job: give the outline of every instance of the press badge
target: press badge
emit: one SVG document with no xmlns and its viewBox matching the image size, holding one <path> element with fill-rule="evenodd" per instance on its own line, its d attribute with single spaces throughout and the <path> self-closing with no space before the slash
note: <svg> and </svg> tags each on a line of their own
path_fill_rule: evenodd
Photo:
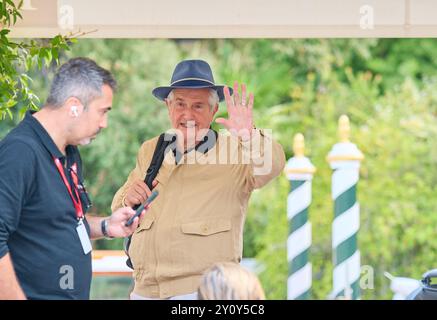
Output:
<svg viewBox="0 0 437 320">
<path fill-rule="evenodd" d="M 85 226 L 82 220 L 82 218 L 78 223 L 78 225 L 76 229 L 79 236 L 80 241 L 85 255 L 92 251 L 92 247 L 91 242 L 89 237 Z"/>
</svg>

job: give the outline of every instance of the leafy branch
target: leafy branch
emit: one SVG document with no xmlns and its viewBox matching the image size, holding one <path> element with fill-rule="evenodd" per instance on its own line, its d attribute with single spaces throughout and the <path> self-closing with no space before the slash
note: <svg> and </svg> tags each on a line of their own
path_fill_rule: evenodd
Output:
<svg viewBox="0 0 437 320">
<path fill-rule="evenodd" d="M 11 0 L 0 0 L 0 23 L 2 28 L 0 34 L 0 121 L 5 119 L 7 115 L 12 119 L 13 117 L 12 108 L 19 106 L 19 112 L 21 117 L 27 109 L 38 109 L 39 99 L 37 95 L 31 90 L 30 85 L 32 80 L 28 75 L 29 71 L 38 68 L 40 71 L 44 66 L 48 67 L 53 63 L 59 64 L 59 56 L 62 51 L 68 51 L 71 44 L 76 42 L 76 37 L 85 33 L 71 33 L 68 36 L 58 35 L 48 41 L 48 43 L 32 40 L 25 42 L 14 42 L 9 39 L 10 27 L 16 24 L 17 20 L 22 18 L 20 11 L 23 1 L 16 4 Z"/>
</svg>

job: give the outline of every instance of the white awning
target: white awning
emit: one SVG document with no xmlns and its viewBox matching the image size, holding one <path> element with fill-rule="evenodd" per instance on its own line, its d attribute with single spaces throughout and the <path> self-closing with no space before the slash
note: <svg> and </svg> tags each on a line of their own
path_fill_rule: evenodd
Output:
<svg viewBox="0 0 437 320">
<path fill-rule="evenodd" d="M 437 1 L 433 0 L 246 0 L 227 0 L 215 1 L 187 0 L 182 1 L 166 0 L 34 0 L 24 0 L 23 20 L 14 27 L 11 37 L 51 37 L 57 34 L 67 34 L 71 31 L 91 32 L 84 37 L 99 38 L 265 38 L 352 37 L 437 37 Z"/>
</svg>

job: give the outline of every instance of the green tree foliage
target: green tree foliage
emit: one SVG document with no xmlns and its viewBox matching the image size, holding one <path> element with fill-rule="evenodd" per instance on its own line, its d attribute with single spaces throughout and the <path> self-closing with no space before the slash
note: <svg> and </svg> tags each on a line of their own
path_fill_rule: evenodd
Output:
<svg viewBox="0 0 437 320">
<path fill-rule="evenodd" d="M 390 298 L 389 281 L 383 277 L 383 271 L 389 271 L 395 274 L 419 278 L 423 272 L 433 267 L 435 247 L 432 236 L 437 230 L 437 219 L 433 214 L 436 203 L 434 196 L 437 175 L 435 169 L 436 109 L 435 79 L 427 78 L 426 65 L 407 76 L 398 77 L 396 81 L 388 74 L 389 81 L 385 84 L 385 74 L 372 74 L 365 66 L 380 58 L 374 42 L 361 40 L 354 48 L 354 40 L 315 41 L 282 41 L 273 43 L 264 51 L 267 56 L 256 56 L 261 62 L 275 56 L 275 63 L 270 68 L 286 69 L 282 63 L 283 59 L 293 59 L 294 63 L 287 65 L 293 79 L 281 78 L 269 85 L 276 91 L 282 80 L 288 83 L 288 95 L 276 105 L 257 103 L 257 126 L 272 128 L 276 137 L 285 148 L 288 157 L 292 156 L 292 137 L 298 132 L 304 133 L 307 143 L 307 154 L 318 169 L 313 182 L 313 201 L 310 211 L 310 218 L 313 225 L 313 245 L 311 251 L 311 261 L 313 265 L 313 298 L 326 299 L 332 287 L 331 227 L 333 216 L 333 205 L 330 195 L 331 170 L 325 159 L 330 149 L 337 141 L 337 122 L 340 114 L 348 114 L 352 120 L 353 132 L 352 141 L 358 145 L 366 156 L 361 168 L 361 180 L 358 187 L 358 198 L 361 204 L 361 226 L 359 241 L 363 265 L 370 265 L 375 271 L 375 289 L 363 291 L 364 298 Z M 289 188 L 284 176 L 253 195 L 249 214 L 258 222 L 256 243 L 257 257 L 264 265 L 264 271 L 261 275 L 268 297 L 282 299 L 286 297 L 287 264 L 286 259 L 286 241 L 288 229 L 286 219 L 286 196 Z M 301 47 L 307 63 L 298 63 L 299 55 L 293 54 Z M 341 47 L 350 49 L 341 59 L 335 58 Z M 305 64 L 308 69 L 306 74 L 300 70 Z M 262 73 L 256 80 L 261 81 L 265 78 Z M 354 69 L 356 62 L 359 66 L 358 71 Z M 255 66 L 250 72 L 255 75 Z"/>
<path fill-rule="evenodd" d="M 45 65 L 49 67 L 52 61 L 57 62 L 60 52 L 69 48 L 68 42 L 74 42 L 75 40 L 59 35 L 48 41 L 40 42 L 32 40 L 28 42 L 15 42 L 9 39 L 10 27 L 16 23 L 17 19 L 21 18 L 20 9 L 22 5 L 22 0 L 17 4 L 11 0 L 0 0 L 0 24 L 2 27 L 0 33 L 0 121 L 4 120 L 7 115 L 12 119 L 14 113 L 12 108 L 18 106 L 21 117 L 27 109 L 38 109 L 39 99 L 37 95 L 31 90 L 30 85 L 32 80 L 28 75 L 29 71 L 38 66 L 40 70 Z"/>
<path fill-rule="evenodd" d="M 136 154 L 141 143 L 169 127 L 166 107 L 151 95 L 151 90 L 156 86 L 168 83 L 175 64 L 182 58 L 201 58 L 209 61 L 215 73 L 216 82 L 232 84 L 234 80 L 246 83 L 255 94 L 255 124 L 259 127 L 272 129 L 274 137 L 283 145 L 288 159 L 292 156 L 292 142 L 294 134 L 301 132 L 305 135 L 307 155 L 318 169 L 313 180 L 313 200 L 309 213 L 313 228 L 313 244 L 311 248 L 311 262 L 313 266 L 313 298 L 326 299 L 332 288 L 331 226 L 333 218 L 333 204 L 330 193 L 332 172 L 325 157 L 337 141 L 337 124 L 340 114 L 348 114 L 353 128 L 351 139 L 363 152 L 366 158 L 362 163 L 358 188 L 358 200 L 361 206 L 361 227 L 358 238 L 363 264 L 373 267 L 375 272 L 374 290 L 363 290 L 363 299 L 391 298 L 389 281 L 383 277 L 383 270 L 395 275 L 419 278 L 423 272 L 434 267 L 437 249 L 432 237 L 437 233 L 436 199 L 437 173 L 436 125 L 437 99 L 435 68 L 437 43 L 434 39 L 384 39 L 232 40 L 82 40 L 61 60 L 74 56 L 88 56 L 113 72 L 119 83 L 108 126 L 90 146 L 81 148 L 85 167 L 86 183 L 94 201 L 93 214 L 107 215 L 114 192 L 124 183 L 128 173 L 135 165 Z M 257 258 L 263 268 L 260 277 L 269 299 L 285 299 L 287 276 L 286 245 L 288 226 L 286 215 L 286 200 L 290 187 L 284 175 L 260 190 L 255 191 L 251 198 L 245 230 L 244 256 Z M 48 76 L 34 76 L 32 87 L 44 101 L 53 69 L 46 69 Z M 97 242 L 97 248 L 121 249 L 121 241 Z M 14 124 L 5 121 L 0 128 L 0 137 Z M 225 105 L 221 104 L 218 117 L 226 114 Z"/>
</svg>

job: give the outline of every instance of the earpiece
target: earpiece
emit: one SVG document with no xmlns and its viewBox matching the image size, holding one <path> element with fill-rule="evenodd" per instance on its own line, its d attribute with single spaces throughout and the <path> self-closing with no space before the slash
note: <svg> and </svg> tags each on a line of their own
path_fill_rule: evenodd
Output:
<svg viewBox="0 0 437 320">
<path fill-rule="evenodd" d="M 78 107 L 76 106 L 71 106 L 71 111 L 74 116 L 76 117 L 80 116 L 78 114 Z"/>
</svg>

